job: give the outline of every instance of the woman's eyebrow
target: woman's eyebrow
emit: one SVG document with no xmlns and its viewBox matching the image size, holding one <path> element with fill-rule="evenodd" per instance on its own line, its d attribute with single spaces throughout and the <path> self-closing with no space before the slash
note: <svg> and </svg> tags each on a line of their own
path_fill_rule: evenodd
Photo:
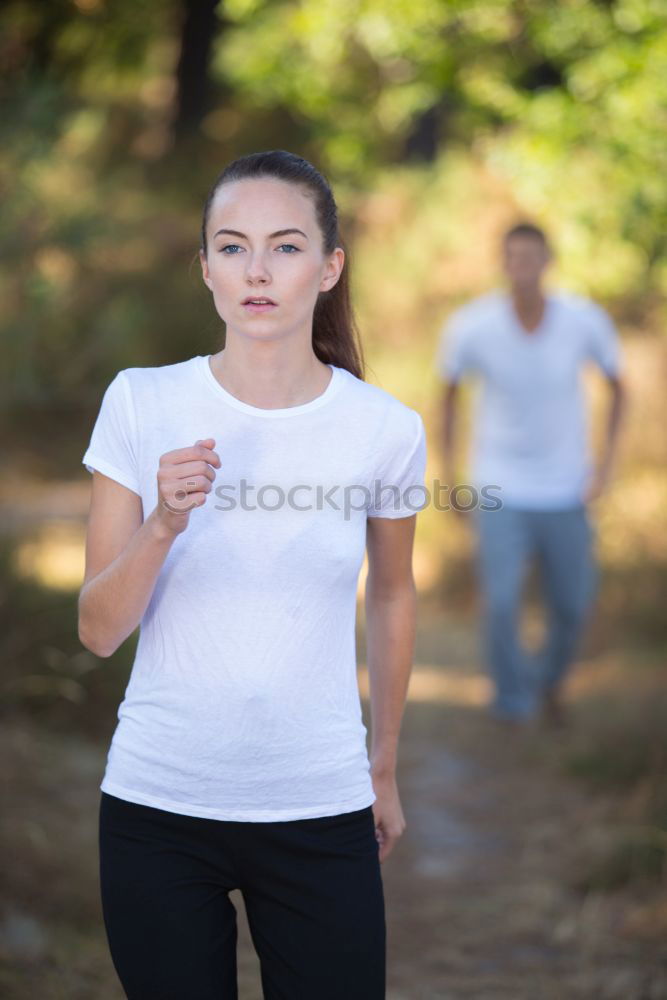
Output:
<svg viewBox="0 0 667 1000">
<path fill-rule="evenodd" d="M 269 234 L 269 238 L 273 238 L 287 235 L 297 233 L 308 239 L 308 237 L 304 232 L 297 228 L 286 228 Z M 214 235 L 214 238 L 221 234 L 225 234 L 247 239 L 249 238 L 244 233 L 231 229 L 225 229 L 227 228 L 218 230 Z"/>
</svg>

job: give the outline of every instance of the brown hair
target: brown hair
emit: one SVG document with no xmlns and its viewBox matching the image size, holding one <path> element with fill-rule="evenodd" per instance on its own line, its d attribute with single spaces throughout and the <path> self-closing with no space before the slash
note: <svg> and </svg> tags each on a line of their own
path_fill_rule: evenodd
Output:
<svg viewBox="0 0 667 1000">
<path fill-rule="evenodd" d="M 207 228 L 211 207 L 218 189 L 225 183 L 251 178 L 270 177 L 303 186 L 313 197 L 318 224 L 322 233 L 324 252 L 329 255 L 338 246 L 345 248 L 339 235 L 337 206 L 329 183 L 321 173 L 307 160 L 284 150 L 274 150 L 249 154 L 232 161 L 217 178 L 209 192 L 204 207 L 201 234 L 201 251 L 207 255 Z M 320 361 L 346 369 L 360 379 L 365 378 L 365 366 L 362 347 L 350 299 L 347 262 L 336 284 L 328 291 L 320 292 L 314 309 L 312 335 L 313 350 Z"/>
</svg>

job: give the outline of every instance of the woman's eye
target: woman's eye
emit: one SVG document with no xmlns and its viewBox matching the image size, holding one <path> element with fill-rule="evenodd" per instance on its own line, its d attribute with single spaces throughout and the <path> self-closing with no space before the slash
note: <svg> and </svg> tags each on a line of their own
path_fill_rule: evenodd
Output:
<svg viewBox="0 0 667 1000">
<path fill-rule="evenodd" d="M 290 253 L 294 251 L 295 252 L 299 252 L 299 248 L 294 245 L 290 244 L 282 244 L 277 248 Z"/>
<path fill-rule="evenodd" d="M 232 255 L 235 252 L 242 249 L 239 245 L 230 244 L 224 246 L 220 248 L 220 252 L 224 253 L 228 253 L 228 255 Z"/>
</svg>

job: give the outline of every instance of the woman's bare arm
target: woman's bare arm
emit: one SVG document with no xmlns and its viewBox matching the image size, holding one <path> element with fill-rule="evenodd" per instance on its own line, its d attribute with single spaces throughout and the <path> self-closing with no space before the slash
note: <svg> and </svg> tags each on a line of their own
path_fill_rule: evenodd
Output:
<svg viewBox="0 0 667 1000">
<path fill-rule="evenodd" d="M 153 513 L 142 523 L 141 499 L 136 493 L 95 470 L 94 474 L 86 543 L 86 565 L 84 581 L 79 598 L 78 634 L 81 643 L 98 656 L 109 657 L 134 630 L 140 621 L 150 600 L 158 574 L 176 535 L 165 530 Z"/>
<path fill-rule="evenodd" d="M 211 489 L 215 473 L 207 463 L 219 466 L 219 457 L 206 445 L 212 438 L 191 447 L 167 453 L 161 457 L 158 473 L 158 505 L 143 522 L 141 498 L 131 490 L 99 472 L 94 471 L 86 543 L 86 568 L 78 605 L 78 635 L 83 645 L 97 655 L 103 657 L 111 656 L 140 623 L 152 595 L 159 572 L 177 535 L 187 527 L 190 509 L 203 503 Z M 174 495 L 185 479 L 193 482 L 199 492 L 188 492 L 184 512 L 178 512 L 179 501 Z M 169 510 L 162 505 L 163 499 L 172 505 Z"/>
<path fill-rule="evenodd" d="M 373 808 L 380 863 L 387 858 L 405 829 L 406 825 L 397 785 L 396 774 L 398 740 L 412 665 L 416 623 L 416 589 L 412 572 L 412 549 L 417 514 L 400 518 L 367 518 L 368 575 L 366 585 L 366 612 L 367 656 L 371 709 L 371 730 L 370 773 L 376 797 Z"/>
<path fill-rule="evenodd" d="M 396 519 L 375 517 L 367 520 L 368 573 L 365 591 L 367 654 L 371 710 L 371 768 L 374 775 L 393 777 L 395 772 L 399 734 L 412 665 L 416 625 L 416 590 L 412 569 L 412 552 L 417 514 Z"/>
</svg>

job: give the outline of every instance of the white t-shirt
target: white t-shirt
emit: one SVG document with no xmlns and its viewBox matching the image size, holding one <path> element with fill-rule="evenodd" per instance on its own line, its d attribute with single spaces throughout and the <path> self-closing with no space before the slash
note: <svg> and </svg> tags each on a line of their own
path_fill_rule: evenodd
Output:
<svg viewBox="0 0 667 1000">
<path fill-rule="evenodd" d="M 500 487 L 491 493 L 508 505 L 531 509 L 564 509 L 581 504 L 591 470 L 588 422 L 581 373 L 584 363 L 593 362 L 610 377 L 618 374 L 621 367 L 620 341 L 612 321 L 604 310 L 587 299 L 561 292 L 548 294 L 544 318 L 536 331 L 527 334 L 521 327 L 509 296 L 498 291 L 478 298 L 453 313 L 440 334 L 435 365 L 442 379 L 455 382 L 468 373 L 481 379 L 481 398 L 477 398 L 471 448 L 471 483 L 480 491 L 484 485 Z"/>
<path fill-rule="evenodd" d="M 83 462 L 140 495 L 145 519 L 155 508 L 160 455 L 212 436 L 222 464 L 204 506 L 191 510 L 188 528 L 173 541 L 140 626 L 138 647 L 111 744 L 101 789 L 118 797 L 178 813 L 226 820 L 269 821 L 333 815 L 366 807 L 375 801 L 356 674 L 355 620 L 358 578 L 365 552 L 367 517 L 405 517 L 425 507 L 425 434 L 421 416 L 387 392 L 334 365 L 325 393 L 302 405 L 275 409 L 253 407 L 228 393 L 214 377 L 206 355 L 173 365 L 122 369 L 107 387 Z"/>
</svg>

